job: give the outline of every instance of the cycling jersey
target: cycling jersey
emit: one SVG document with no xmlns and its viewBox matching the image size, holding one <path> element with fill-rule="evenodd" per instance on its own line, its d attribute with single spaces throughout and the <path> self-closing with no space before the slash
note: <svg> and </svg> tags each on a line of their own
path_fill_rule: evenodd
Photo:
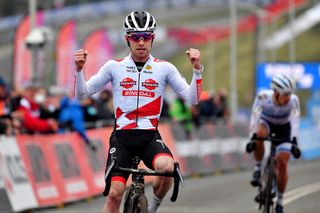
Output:
<svg viewBox="0 0 320 213">
<path fill-rule="evenodd" d="M 162 105 L 167 83 L 180 96 L 193 105 L 198 103 L 202 88 L 202 79 L 201 74 L 202 70 L 194 70 L 193 76 L 190 86 L 179 72 L 174 65 L 166 61 L 160 60 L 150 56 L 140 73 L 137 69 L 131 55 L 130 55 L 121 60 L 110 60 L 101 67 L 98 73 L 85 82 L 83 72 L 76 72 L 76 79 L 75 94 L 78 99 L 83 99 L 91 95 L 104 88 L 107 83 L 111 81 L 114 100 L 114 107 L 116 122 L 116 129 L 146 129 L 155 130 L 157 127 L 162 107 Z"/>
<path fill-rule="evenodd" d="M 269 123 L 276 125 L 284 125 L 290 122 L 291 132 L 291 138 L 295 136 L 298 140 L 300 116 L 300 108 L 299 101 L 298 97 L 294 94 L 292 94 L 288 103 L 284 106 L 279 106 L 274 103 L 273 98 L 273 94 L 274 94 L 273 90 L 264 91 L 257 95 L 252 108 L 252 115 L 250 125 L 250 135 L 256 132 L 259 123 L 261 119 Z"/>
</svg>

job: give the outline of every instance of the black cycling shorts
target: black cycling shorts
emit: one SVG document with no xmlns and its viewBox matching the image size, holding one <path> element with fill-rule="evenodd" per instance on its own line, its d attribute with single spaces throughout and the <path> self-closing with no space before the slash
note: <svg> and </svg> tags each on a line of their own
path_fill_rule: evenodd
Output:
<svg viewBox="0 0 320 213">
<path fill-rule="evenodd" d="M 266 124 L 269 131 L 269 136 L 273 138 L 276 138 L 287 139 L 287 142 L 290 142 L 291 140 L 291 127 L 290 123 L 282 124 L 274 124 L 263 119 L 262 119 L 265 124 Z M 280 144 L 279 142 L 278 144 Z"/>
<path fill-rule="evenodd" d="M 109 151 L 107 164 L 106 169 L 107 169 L 111 159 L 111 155 L 117 157 L 117 166 L 128 168 L 132 168 L 132 158 L 137 155 L 144 163 L 147 167 L 154 170 L 153 161 L 156 155 L 168 155 L 173 158 L 172 154 L 168 148 L 164 143 L 158 131 L 150 130 L 116 130 L 112 132 L 109 143 Z M 113 172 L 111 177 L 120 176 L 127 180 L 129 175 L 123 172 Z"/>
</svg>

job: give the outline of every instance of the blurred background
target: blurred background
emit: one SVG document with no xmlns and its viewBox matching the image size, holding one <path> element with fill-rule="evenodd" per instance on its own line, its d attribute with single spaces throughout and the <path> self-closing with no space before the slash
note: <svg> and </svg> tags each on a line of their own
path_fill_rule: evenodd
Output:
<svg viewBox="0 0 320 213">
<path fill-rule="evenodd" d="M 85 76 L 88 80 L 107 60 L 125 57 L 129 52 L 122 27 L 124 17 L 133 10 L 147 10 L 155 17 L 158 27 L 152 53 L 154 57 L 171 61 L 189 82 L 192 76 L 191 67 L 185 55 L 186 49 L 193 47 L 201 50 L 201 59 L 205 69 L 203 76 L 203 91 L 199 106 L 190 106 L 168 89 L 162 112 L 161 123 L 171 128 L 177 154 L 187 162 L 185 170 L 186 177 L 195 174 L 205 174 L 251 166 L 249 156 L 243 157 L 243 146 L 248 135 L 248 124 L 254 97 L 258 91 L 269 88 L 270 78 L 279 73 L 289 75 L 297 81 L 297 93 L 300 99 L 302 112 L 301 137 L 304 160 L 314 160 L 320 157 L 320 36 L 320 5 L 319 0 L 152 0 L 1 0 L 0 4 L 0 129 L 0 133 L 6 137 L 24 141 L 20 135 L 28 135 L 30 141 L 37 141 L 38 134 L 65 135 L 74 132 L 85 142 L 93 153 L 106 142 L 98 143 L 91 131 L 107 128 L 112 128 L 114 115 L 110 85 L 91 98 L 80 102 L 73 99 L 74 64 L 72 52 L 82 47 L 90 52 L 85 69 Z M 202 143 L 203 155 L 190 152 L 195 143 Z M 212 145 L 216 143 L 228 144 L 225 151 Z M 2 153 L 4 157 L 7 153 L 6 147 L 3 142 Z M 216 156 L 220 164 L 207 165 L 208 161 L 217 162 Z M 224 157 L 226 153 L 232 153 L 233 158 Z M 104 159 L 104 151 L 97 155 Z M 233 139 L 229 144 L 223 142 Z M 9 186 L 3 184 L 7 191 Z M 106 140 L 103 136 L 99 140 Z M 32 171 L 29 175 L 32 180 Z M 20 147 L 22 154 L 24 149 Z"/>
</svg>

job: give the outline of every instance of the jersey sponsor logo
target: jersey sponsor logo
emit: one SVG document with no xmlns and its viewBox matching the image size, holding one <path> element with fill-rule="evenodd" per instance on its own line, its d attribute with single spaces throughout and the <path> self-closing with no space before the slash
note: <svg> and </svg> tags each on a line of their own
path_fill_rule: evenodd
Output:
<svg viewBox="0 0 320 213">
<path fill-rule="evenodd" d="M 135 73 L 137 72 L 136 68 L 134 67 L 136 66 L 126 66 L 126 72 Z"/>
<path fill-rule="evenodd" d="M 147 70 L 151 70 L 152 68 L 152 66 L 150 65 L 148 65 L 144 68 Z"/>
<path fill-rule="evenodd" d="M 153 90 L 158 87 L 158 84 L 155 80 L 151 79 L 146 79 L 145 82 L 142 82 L 142 86 L 148 89 L 149 90 Z"/>
<path fill-rule="evenodd" d="M 136 73 L 138 71 L 131 69 L 132 70 L 127 69 L 126 72 L 132 73 Z"/>
<path fill-rule="evenodd" d="M 155 141 L 161 144 L 164 149 L 165 147 L 164 142 L 160 139 L 158 139 Z"/>
<path fill-rule="evenodd" d="M 138 96 L 139 93 L 139 96 L 146 97 L 154 98 L 155 97 L 155 93 L 153 92 L 146 91 L 140 90 L 141 91 L 135 90 L 123 90 L 122 92 L 122 96 Z"/>
<path fill-rule="evenodd" d="M 111 154 L 113 154 L 116 150 L 116 148 L 114 147 L 112 147 L 109 152 Z"/>
<path fill-rule="evenodd" d="M 153 74 L 153 72 L 152 71 L 148 71 L 144 70 L 143 73 L 149 74 Z"/>
<path fill-rule="evenodd" d="M 135 84 L 136 86 L 136 81 L 135 81 L 131 78 L 127 77 L 125 78 L 120 82 L 120 86 L 124 87 L 124 88 L 128 89 L 134 86 Z"/>
</svg>

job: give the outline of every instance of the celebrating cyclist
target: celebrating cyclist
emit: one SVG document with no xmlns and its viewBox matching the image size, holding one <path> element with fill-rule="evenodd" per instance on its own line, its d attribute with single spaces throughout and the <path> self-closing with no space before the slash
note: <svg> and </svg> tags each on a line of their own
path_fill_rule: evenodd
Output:
<svg viewBox="0 0 320 213">
<path fill-rule="evenodd" d="M 85 98 L 104 88 L 107 83 L 111 81 L 114 100 L 115 122 L 114 130 L 109 141 L 110 144 L 107 167 L 110 162 L 110 155 L 117 156 L 118 167 L 131 167 L 132 163 L 131 157 L 138 155 L 143 161 L 146 166 L 157 171 L 169 172 L 173 171 L 174 164 L 173 155 L 163 141 L 158 131 L 158 124 L 166 87 L 168 83 L 173 90 L 191 104 L 197 104 L 202 88 L 202 79 L 201 74 L 204 68 L 200 63 L 200 51 L 196 49 L 190 49 L 186 51 L 187 56 L 193 67 L 193 76 L 190 86 L 184 79 L 174 65 L 168 62 L 153 57 L 150 52 L 155 36 L 156 24 L 156 20 L 151 14 L 146 11 L 133 11 L 124 20 L 123 26 L 126 33 L 125 39 L 130 50 L 130 54 L 126 57 L 120 60 L 109 60 L 101 67 L 98 73 L 85 82 L 84 77 L 83 70 L 86 58 L 90 56 L 88 52 L 82 49 L 75 52 L 74 55 L 76 66 L 76 97 L 80 99 Z M 106 212 L 119 212 L 119 208 L 125 188 L 128 175 L 124 173 L 119 173 L 113 172 L 112 176 L 110 188 L 103 211 Z M 162 200 L 172 185 L 172 178 L 164 177 L 156 177 L 152 183 L 154 196 L 149 205 L 148 212 L 156 212 Z"/>
<path fill-rule="evenodd" d="M 276 138 L 287 139 L 287 142 L 284 142 L 278 145 L 276 149 L 276 155 L 277 163 L 276 168 L 277 180 L 277 199 L 276 212 L 279 213 L 283 212 L 283 195 L 285 191 L 288 180 L 287 164 L 290 158 L 291 152 L 298 158 L 300 154 L 300 151 L 296 143 L 290 143 L 290 141 L 297 141 L 299 132 L 300 111 L 299 100 L 297 96 L 293 94 L 295 87 L 295 82 L 287 76 L 281 76 L 274 76 L 271 83 L 271 89 L 273 90 L 264 91 L 257 95 L 253 105 L 250 126 L 250 135 L 256 134 L 257 138 L 265 138 L 269 136 Z M 264 154 L 264 146 L 263 141 L 257 141 L 254 156 L 256 163 L 252 177 L 251 184 L 255 187 L 260 185 L 261 168 L 261 164 Z M 259 202 L 259 194 L 255 200 Z"/>
</svg>

